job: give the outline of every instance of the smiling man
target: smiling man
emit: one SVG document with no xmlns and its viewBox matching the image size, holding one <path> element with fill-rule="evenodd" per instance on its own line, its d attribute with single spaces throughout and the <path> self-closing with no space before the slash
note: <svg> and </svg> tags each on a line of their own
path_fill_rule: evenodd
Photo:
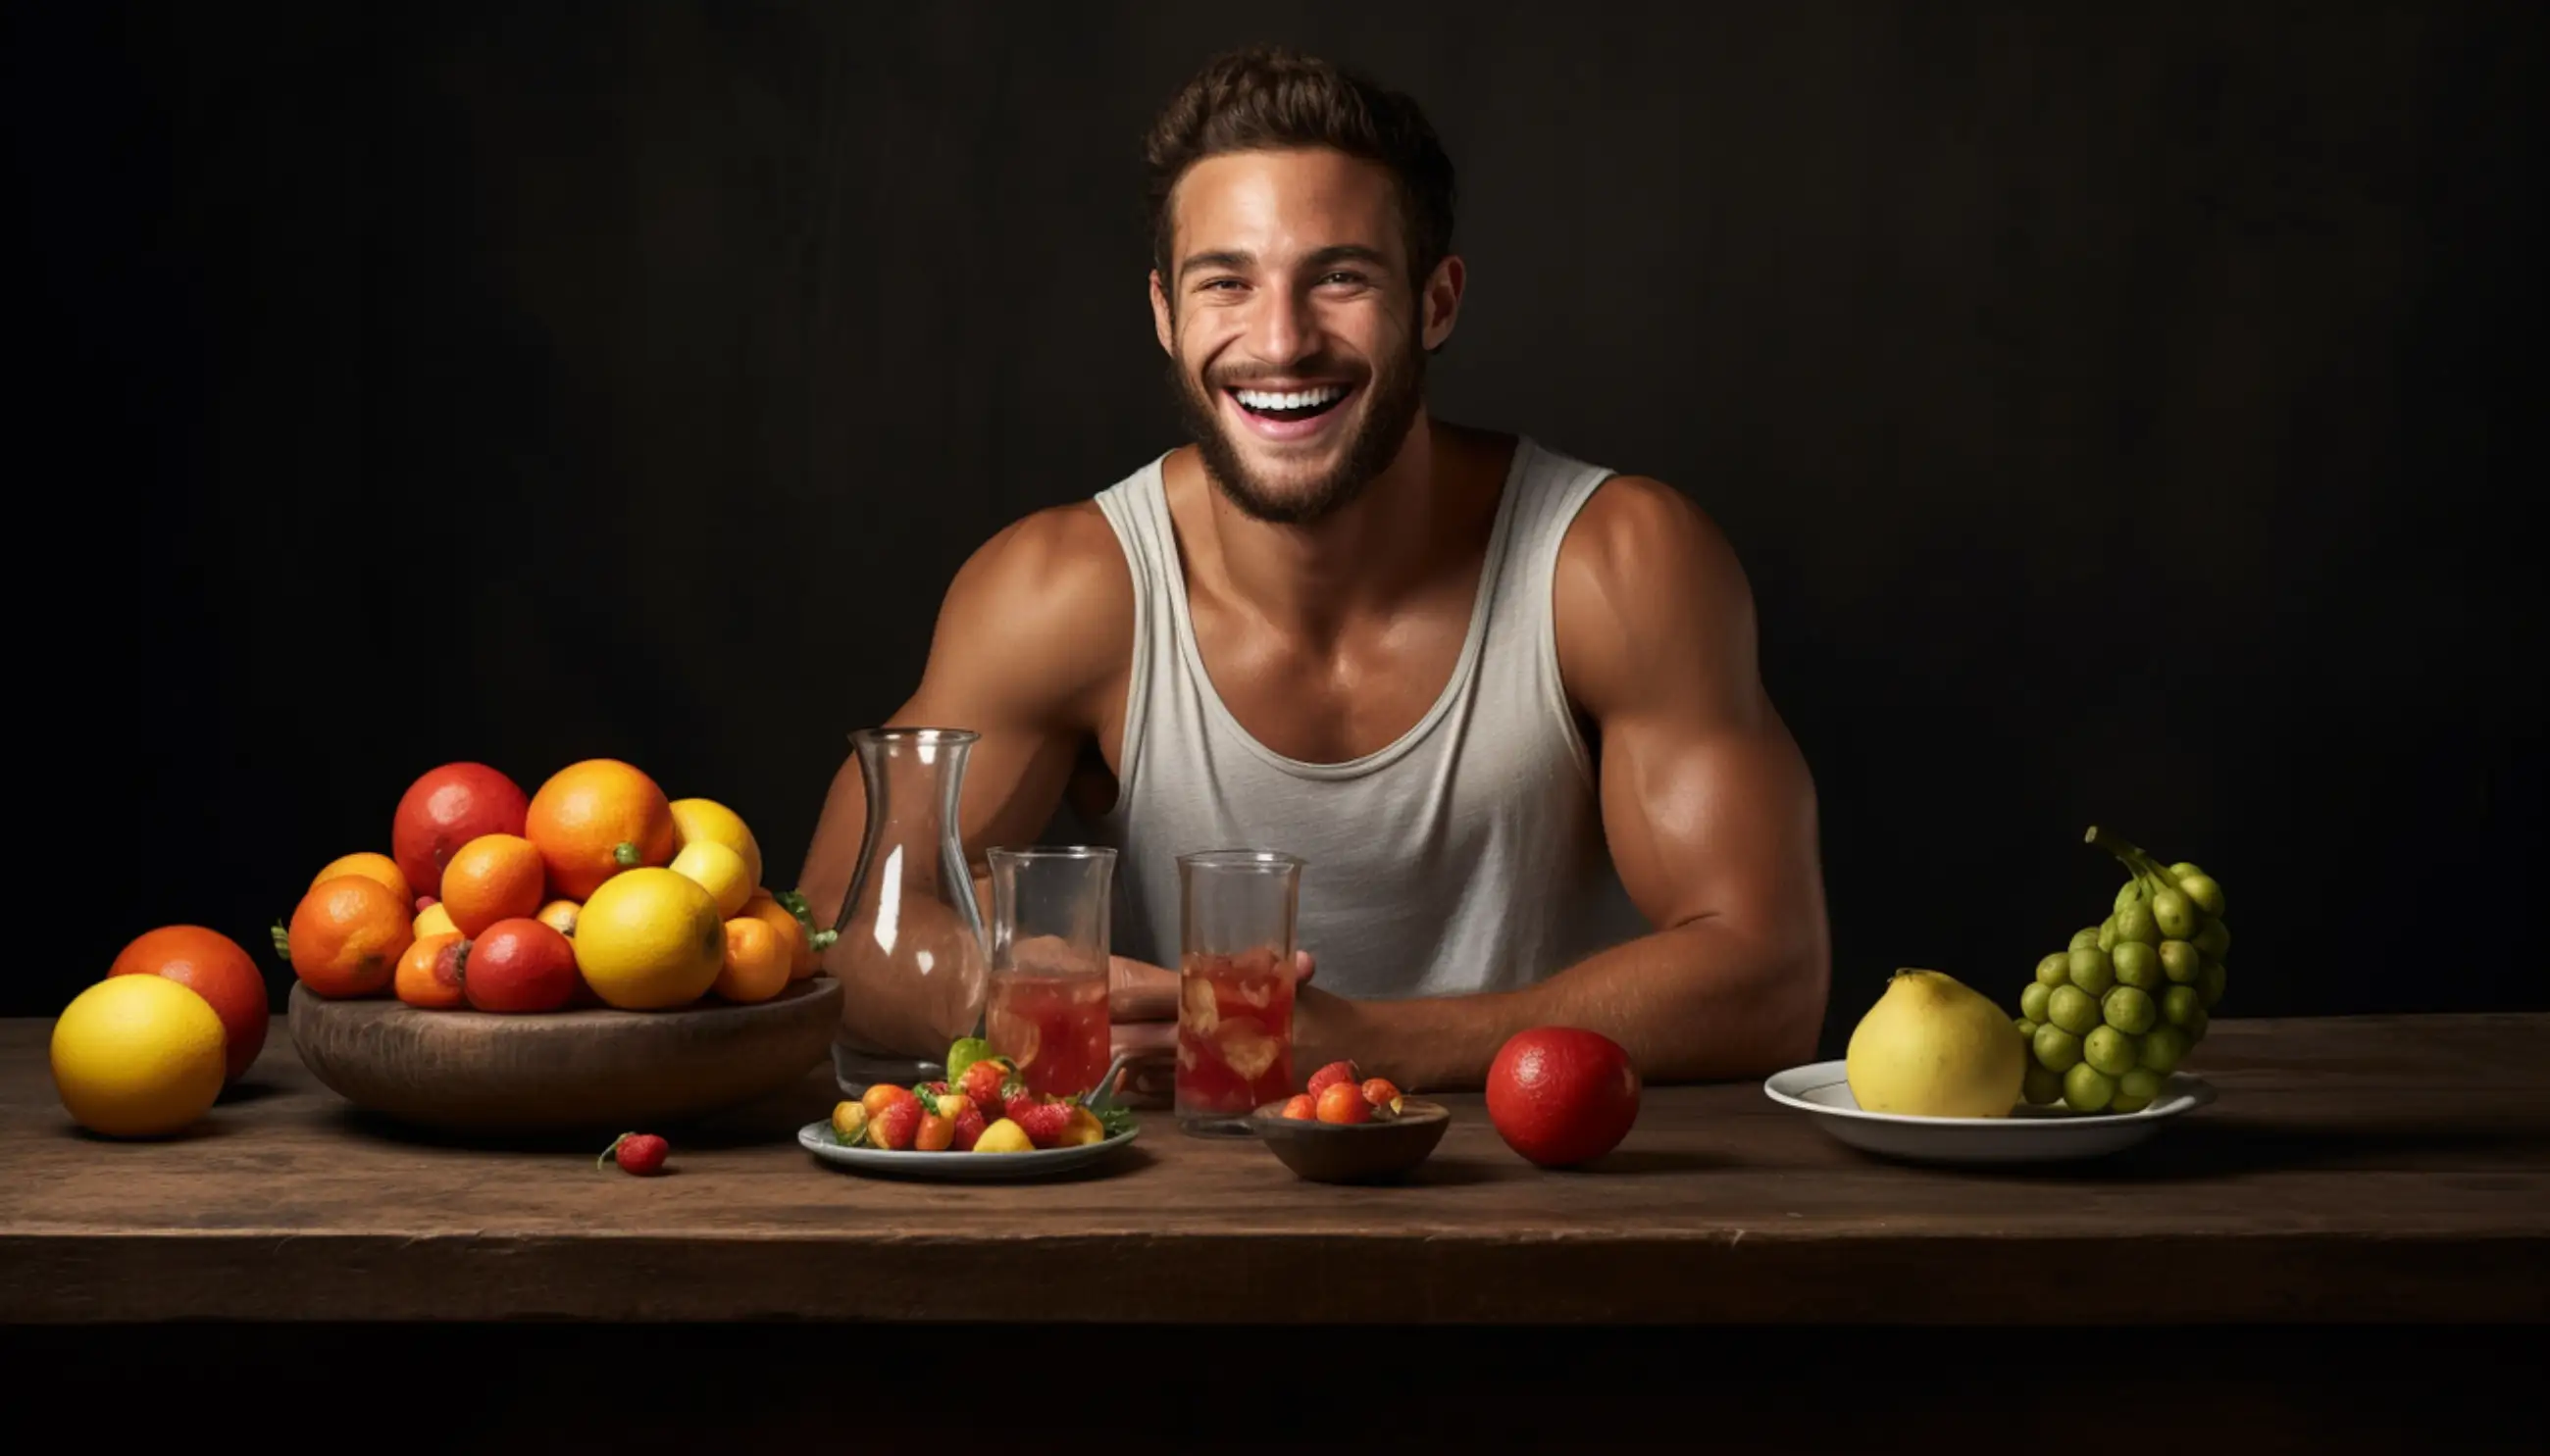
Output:
<svg viewBox="0 0 2550 1456">
<path fill-rule="evenodd" d="M 1753 1076 L 1809 1057 L 1825 1008 L 1829 959 L 1812 780 L 1759 679 L 1750 589 L 1728 543 L 1702 512 L 1666 484 L 1594 466 L 1523 437 L 1453 426 L 1426 413 L 1425 363 L 1455 331 L 1467 276 L 1452 246 L 1455 171 L 1415 103 L 1312 58 L 1254 49 L 1214 60 L 1168 104 L 1147 141 L 1154 232 L 1149 303 L 1174 396 L 1192 439 L 1088 500 L 1015 522 L 977 551 L 948 589 L 921 683 L 892 723 L 976 728 L 960 813 L 967 851 L 1037 840 L 1066 805 L 1095 840 L 1121 848 L 1113 1000 L 1119 1044 L 1144 1052 L 1147 1089 L 1162 1090 L 1177 1005 L 1178 854 L 1226 847 L 1278 848 L 1304 857 L 1300 926 L 1309 977 L 1296 1004 L 1297 1076 L 1341 1055 L 1413 1088 L 1476 1087 L 1505 1038 L 1534 1024 L 1591 1026 L 1621 1042 L 1650 1081 Z M 845 896 L 863 832 L 863 792 L 854 760 L 835 776 L 802 877 L 812 908 L 829 922 Z"/>
</svg>

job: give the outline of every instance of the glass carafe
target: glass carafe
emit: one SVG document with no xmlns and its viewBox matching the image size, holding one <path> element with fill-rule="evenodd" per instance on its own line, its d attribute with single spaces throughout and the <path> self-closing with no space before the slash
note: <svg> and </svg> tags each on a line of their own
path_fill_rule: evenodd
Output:
<svg viewBox="0 0 2550 1456">
<path fill-rule="evenodd" d="M 980 734 L 962 728 L 887 728 L 861 729 L 850 735 L 859 759 L 866 796 L 866 831 L 852 883 L 835 925 L 837 939 L 826 956 L 827 967 L 844 983 L 841 1017 L 834 1051 L 836 1081 L 853 1098 L 878 1082 L 907 1086 L 939 1076 L 951 1041 L 979 1033 L 986 989 L 987 948 L 981 915 L 961 839 L 958 810 L 966 758 Z"/>
</svg>

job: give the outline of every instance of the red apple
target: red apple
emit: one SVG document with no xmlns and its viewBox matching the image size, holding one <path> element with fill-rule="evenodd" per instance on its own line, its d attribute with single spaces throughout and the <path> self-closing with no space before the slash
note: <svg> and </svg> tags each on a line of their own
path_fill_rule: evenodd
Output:
<svg viewBox="0 0 2550 1456">
<path fill-rule="evenodd" d="M 1623 1048 L 1604 1035 L 1584 1028 L 1550 1026 L 1527 1029 L 1507 1040 L 1493 1061 L 1486 1080 L 1486 1101 L 1492 1123 L 1509 1146 L 1525 1159 L 1546 1168 L 1570 1167 L 1590 1161 L 1617 1147 L 1633 1124 L 1640 1105 L 1641 1081 Z"/>
<path fill-rule="evenodd" d="M 527 917 L 498 921 L 473 940 L 461 982 L 469 1005 L 478 1011 L 516 1013 L 553 1012 L 566 1008 L 581 983 L 571 943 L 551 926 Z"/>
<path fill-rule="evenodd" d="M 475 762 L 455 762 L 437 767 L 417 779 L 401 798 L 394 815 L 392 855 L 416 896 L 440 897 L 441 870 L 455 851 L 475 838 L 489 834 L 524 835 L 530 798 L 516 782 L 494 768 Z"/>
</svg>

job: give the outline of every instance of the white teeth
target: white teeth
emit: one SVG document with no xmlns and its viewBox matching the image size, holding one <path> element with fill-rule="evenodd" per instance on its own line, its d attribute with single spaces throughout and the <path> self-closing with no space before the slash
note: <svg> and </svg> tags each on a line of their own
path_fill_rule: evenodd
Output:
<svg viewBox="0 0 2550 1456">
<path fill-rule="evenodd" d="M 1342 397 L 1347 391 L 1343 386 L 1325 386 L 1312 390 L 1286 393 L 1272 393 L 1249 390 L 1234 390 L 1234 395 L 1243 406 L 1259 410 L 1294 410 L 1327 405 Z"/>
</svg>

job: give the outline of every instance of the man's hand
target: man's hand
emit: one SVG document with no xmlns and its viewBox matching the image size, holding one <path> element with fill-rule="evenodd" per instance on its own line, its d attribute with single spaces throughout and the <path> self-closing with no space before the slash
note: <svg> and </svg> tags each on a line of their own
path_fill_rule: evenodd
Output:
<svg viewBox="0 0 2550 1456">
<path fill-rule="evenodd" d="M 1111 1033 L 1115 1055 L 1131 1055 L 1119 1086 L 1119 1097 L 1128 1106 L 1165 1107 L 1173 1102 L 1176 1037 L 1182 980 L 1176 971 L 1122 956 L 1111 957 L 1110 978 Z M 1309 951 L 1296 951 L 1296 983 L 1305 989 L 1314 972 L 1315 960 Z"/>
</svg>

